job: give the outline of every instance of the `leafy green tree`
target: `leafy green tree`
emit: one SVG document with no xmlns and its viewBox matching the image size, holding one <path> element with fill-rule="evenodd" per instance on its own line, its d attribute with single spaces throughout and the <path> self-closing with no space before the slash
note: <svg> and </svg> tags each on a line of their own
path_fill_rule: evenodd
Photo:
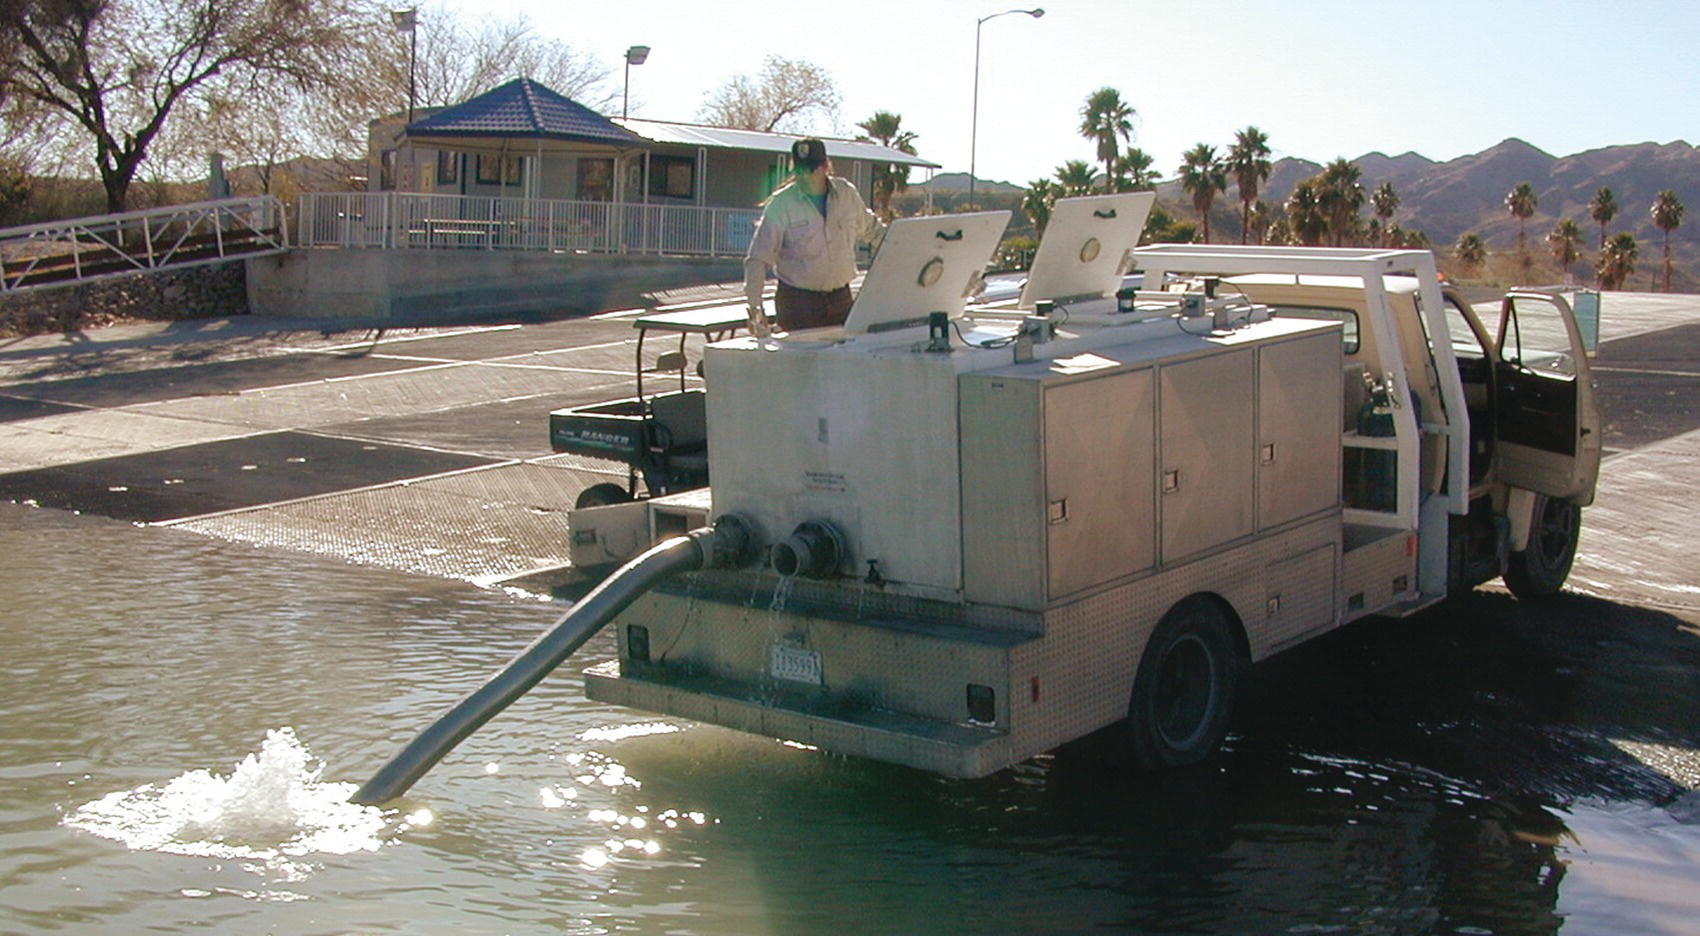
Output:
<svg viewBox="0 0 1700 936">
<path fill-rule="evenodd" d="M 1131 147 L 1115 161 L 1114 186 L 1115 191 L 1148 191 L 1154 189 L 1161 174 L 1151 168 L 1155 159 L 1140 148 Z"/>
<path fill-rule="evenodd" d="M 1298 242 L 1291 230 L 1287 216 L 1282 216 L 1274 219 L 1267 227 L 1265 243 L 1273 245 L 1285 245 Z"/>
<path fill-rule="evenodd" d="M 1056 182 L 1049 179 L 1042 178 L 1030 182 L 1021 202 L 1022 211 L 1033 224 L 1038 235 L 1042 237 L 1049 220 L 1054 202 L 1061 192 L 1061 186 Z"/>
<path fill-rule="evenodd" d="M 1182 188 L 1190 195 L 1193 207 L 1200 213 L 1203 233 L 1203 242 L 1208 243 L 1210 239 L 1210 222 L 1209 213 L 1217 193 L 1225 192 L 1227 185 L 1227 174 L 1221 161 L 1217 158 L 1215 148 L 1205 143 L 1199 143 L 1183 155 L 1183 162 L 1178 171 L 1178 175 Z"/>
<path fill-rule="evenodd" d="M 1060 187 L 1059 195 L 1063 197 L 1085 195 L 1091 193 L 1096 174 L 1091 164 L 1083 160 L 1069 160 L 1055 170 L 1055 177 Z"/>
<path fill-rule="evenodd" d="M 1555 260 L 1568 277 L 1571 273 L 1571 267 L 1580 257 L 1583 234 L 1579 225 L 1571 219 L 1561 219 L 1546 237 L 1549 247 Z"/>
<path fill-rule="evenodd" d="M 1518 241 L 1518 249 L 1519 263 L 1526 277 L 1532 262 L 1526 248 L 1526 220 L 1534 214 L 1537 204 L 1537 196 L 1529 183 L 1523 182 L 1516 185 L 1505 197 L 1504 202 L 1507 209 L 1519 222 Z"/>
<path fill-rule="evenodd" d="M 1235 132 L 1236 138 L 1227 155 L 1226 166 L 1234 178 L 1242 206 L 1242 221 L 1241 244 L 1248 243 L 1252 219 L 1252 205 L 1256 200 L 1262 183 L 1267 180 L 1272 170 L 1266 134 L 1254 125 Z"/>
<path fill-rule="evenodd" d="M 1466 273 L 1472 273 L 1484 263 L 1487 257 L 1487 251 L 1484 243 L 1480 236 L 1473 232 L 1468 232 L 1460 236 L 1454 248 L 1458 260 L 1463 267 Z"/>
<path fill-rule="evenodd" d="M 1396 192 L 1391 182 L 1384 180 L 1369 197 L 1373 214 L 1381 222 L 1382 238 L 1382 246 L 1397 246 L 1392 243 L 1392 233 L 1398 230 L 1397 226 L 1391 224 L 1391 220 L 1401 203 L 1400 197 Z"/>
<path fill-rule="evenodd" d="M 1630 232 L 1620 232 L 1611 239 L 1602 250 L 1597 268 L 1601 289 L 1621 289 L 1633 273 L 1638 256 L 1638 244 Z"/>
<path fill-rule="evenodd" d="M 1323 206 L 1320 175 L 1301 181 L 1286 200 L 1287 225 L 1290 237 L 1300 245 L 1311 246 L 1319 245 L 1328 230 L 1329 222 Z"/>
<path fill-rule="evenodd" d="M 1664 291 L 1670 292 L 1671 286 L 1672 264 L 1669 241 L 1670 232 L 1680 225 L 1685 208 L 1674 190 L 1668 189 L 1659 192 L 1655 198 L 1650 210 L 1654 225 L 1663 232 Z"/>
<path fill-rule="evenodd" d="M 1132 133 L 1131 117 L 1135 114 L 1134 109 L 1125 103 L 1116 89 L 1106 86 L 1093 91 L 1087 98 L 1082 110 L 1081 134 L 1095 142 L 1097 158 L 1105 165 L 1105 192 L 1115 191 L 1116 165 L 1120 151 L 1118 140 L 1130 141 Z"/>
<path fill-rule="evenodd" d="M 911 155 L 917 153 L 913 143 L 917 134 L 901 129 L 901 115 L 886 111 L 877 111 L 871 118 L 856 124 L 865 134 L 857 137 L 858 141 L 875 143 Z M 906 165 L 880 163 L 872 167 L 872 190 L 876 211 L 887 220 L 892 218 L 891 200 L 907 188 L 910 167 Z"/>
<path fill-rule="evenodd" d="M 1360 168 L 1342 157 L 1330 162 L 1319 175 L 1318 195 L 1321 209 L 1327 221 L 1327 230 L 1331 234 L 1334 246 L 1340 246 L 1359 229 L 1359 213 L 1365 201 Z"/>
<path fill-rule="evenodd" d="M 125 210 L 131 185 L 175 114 L 201 106 L 210 91 L 288 83 L 300 88 L 350 88 L 350 69 L 374 59 L 388 29 L 370 6 L 357 0 L 11 0 L 0 8 L 0 101 L 22 98 L 38 104 L 71 137 L 91 149 L 110 212 Z"/>
<path fill-rule="evenodd" d="M 1603 251 L 1607 242 L 1606 226 L 1616 214 L 1618 207 L 1614 196 L 1610 187 L 1601 187 L 1589 202 L 1589 210 L 1591 218 L 1600 225 L 1600 246 Z"/>
</svg>

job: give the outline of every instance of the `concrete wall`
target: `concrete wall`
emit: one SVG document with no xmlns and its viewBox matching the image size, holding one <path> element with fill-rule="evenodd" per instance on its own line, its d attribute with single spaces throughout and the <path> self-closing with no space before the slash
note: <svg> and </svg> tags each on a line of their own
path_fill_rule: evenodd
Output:
<svg viewBox="0 0 1700 936">
<path fill-rule="evenodd" d="M 582 314 L 654 304 L 646 295 L 659 290 L 742 280 L 742 261 L 556 254 L 510 251 L 301 249 L 247 261 L 248 304 L 255 315 L 418 322 L 516 315 L 555 315 Z"/>
<path fill-rule="evenodd" d="M 240 315 L 248 312 L 248 298 L 243 283 L 243 261 L 227 261 L 98 279 L 74 285 L 30 288 L 0 296 L 0 336 L 78 331 L 129 319 L 170 320 Z"/>
</svg>

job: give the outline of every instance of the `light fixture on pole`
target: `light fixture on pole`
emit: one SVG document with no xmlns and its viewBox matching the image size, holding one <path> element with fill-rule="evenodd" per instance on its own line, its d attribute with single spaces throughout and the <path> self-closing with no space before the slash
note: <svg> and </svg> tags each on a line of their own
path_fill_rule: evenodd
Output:
<svg viewBox="0 0 1700 936">
<path fill-rule="evenodd" d="M 416 95 L 415 72 L 417 41 L 417 7 L 408 9 L 391 11 L 392 22 L 397 31 L 407 31 L 410 35 L 408 110 L 408 124 L 413 122 Z"/>
<path fill-rule="evenodd" d="M 980 46 L 981 28 L 985 22 L 998 17 L 1015 13 L 1023 13 L 1036 19 L 1045 15 L 1043 8 L 1028 9 L 1012 9 L 988 15 L 977 20 L 976 29 L 973 104 L 971 119 L 971 142 L 969 192 L 969 202 L 973 204 L 976 179 L 977 119 L 980 60 Z"/>
<path fill-rule="evenodd" d="M 644 64 L 650 51 L 650 47 L 641 45 L 634 45 L 627 49 L 625 55 L 625 78 L 622 102 L 622 120 L 628 116 L 629 91 L 629 75 L 631 66 Z"/>
</svg>

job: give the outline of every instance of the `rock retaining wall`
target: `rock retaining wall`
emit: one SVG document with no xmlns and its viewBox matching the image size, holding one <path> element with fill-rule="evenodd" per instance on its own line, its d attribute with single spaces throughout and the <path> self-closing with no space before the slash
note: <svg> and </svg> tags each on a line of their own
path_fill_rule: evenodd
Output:
<svg viewBox="0 0 1700 936">
<path fill-rule="evenodd" d="M 0 335 L 23 335 L 75 331 L 128 320 L 171 320 L 242 315 L 250 311 L 243 260 L 223 262 L 108 278 L 72 286 L 28 289 L 0 296 Z"/>
</svg>

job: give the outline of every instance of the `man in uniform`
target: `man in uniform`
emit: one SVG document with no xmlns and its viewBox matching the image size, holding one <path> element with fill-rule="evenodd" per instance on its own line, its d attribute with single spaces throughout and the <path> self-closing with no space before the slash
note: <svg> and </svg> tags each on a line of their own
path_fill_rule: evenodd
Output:
<svg viewBox="0 0 1700 936">
<path fill-rule="evenodd" d="M 855 246 L 858 241 L 874 241 L 884 228 L 876 215 L 868 209 L 852 182 L 831 174 L 833 166 L 821 139 L 799 139 L 792 147 L 793 177 L 770 196 L 757 223 L 745 263 L 746 287 L 751 332 L 764 337 L 770 332 L 761 298 L 770 269 L 778 279 L 775 303 L 779 327 L 785 331 L 842 325 L 853 303 L 849 283 L 855 273 Z"/>
</svg>

